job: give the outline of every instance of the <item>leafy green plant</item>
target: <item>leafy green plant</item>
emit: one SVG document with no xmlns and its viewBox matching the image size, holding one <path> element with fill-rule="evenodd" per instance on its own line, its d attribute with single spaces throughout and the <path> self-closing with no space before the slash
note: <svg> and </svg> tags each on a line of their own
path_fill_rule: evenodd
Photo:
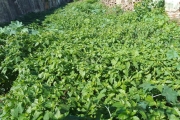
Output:
<svg viewBox="0 0 180 120">
<path fill-rule="evenodd" d="M 41 119 L 46 120 L 70 119 L 77 120 L 106 119 L 115 120 L 113 119 L 151 120 L 166 119 L 175 120 L 180 118 L 179 99 L 180 94 L 179 69 L 179 54 L 180 48 L 179 37 L 180 28 L 174 23 L 170 22 L 167 16 L 163 13 L 159 7 L 152 9 L 144 13 L 142 6 L 136 6 L 140 13 L 130 12 L 121 12 L 116 8 L 106 8 L 98 2 L 81 1 L 83 2 L 75 2 L 68 5 L 63 9 L 58 9 L 53 14 L 46 17 L 42 24 L 42 27 L 32 28 L 32 26 L 23 26 L 19 27 L 15 34 L 1 34 L 2 44 L 3 49 L 0 49 L 1 69 L 1 75 L 4 76 L 2 84 L 8 80 L 11 82 L 10 75 L 16 75 L 15 80 L 9 92 L 4 96 L 0 97 L 0 119 L 12 120 L 17 119 L 22 120 L 26 119 L 33 120 Z M 143 12 L 140 18 L 141 9 Z M 144 7 L 149 4 L 147 2 Z"/>
</svg>

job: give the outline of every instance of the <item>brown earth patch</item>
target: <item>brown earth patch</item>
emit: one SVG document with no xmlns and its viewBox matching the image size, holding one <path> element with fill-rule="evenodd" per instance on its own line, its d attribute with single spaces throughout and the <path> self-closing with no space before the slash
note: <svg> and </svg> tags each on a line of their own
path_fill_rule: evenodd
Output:
<svg viewBox="0 0 180 120">
<path fill-rule="evenodd" d="M 174 12 L 168 11 L 166 11 L 167 14 L 172 21 L 176 21 L 180 26 L 180 11 L 179 10 Z"/>
</svg>

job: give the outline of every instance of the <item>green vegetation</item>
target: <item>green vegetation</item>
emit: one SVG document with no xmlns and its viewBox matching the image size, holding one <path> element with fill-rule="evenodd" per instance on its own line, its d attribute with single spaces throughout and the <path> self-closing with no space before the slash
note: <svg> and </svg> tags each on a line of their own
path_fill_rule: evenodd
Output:
<svg viewBox="0 0 180 120">
<path fill-rule="evenodd" d="M 0 100 L 0 119 L 5 120 L 57 120 L 61 119 L 74 120 L 89 120 L 93 119 L 98 120 L 157 120 L 180 120 L 180 58 L 179 54 L 180 50 L 180 28 L 176 23 L 170 22 L 164 11 L 162 6 L 149 6 L 148 1 L 137 4 L 134 12 L 124 12 L 117 7 L 111 8 L 107 8 L 98 2 L 90 0 L 87 1 L 70 3 L 65 7 L 57 10 L 52 14 L 46 17 L 41 26 L 34 24 L 24 26 L 19 22 L 14 22 L 9 26 L 0 29 L 0 71 L 0 91 L 1 95 Z"/>
</svg>

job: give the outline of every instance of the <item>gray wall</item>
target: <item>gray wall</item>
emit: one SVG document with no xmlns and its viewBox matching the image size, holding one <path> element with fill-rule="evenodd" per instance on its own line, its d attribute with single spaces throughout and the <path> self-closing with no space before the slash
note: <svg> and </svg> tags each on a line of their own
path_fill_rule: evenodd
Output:
<svg viewBox="0 0 180 120">
<path fill-rule="evenodd" d="M 0 0 L 0 23 L 10 22 L 10 21 L 15 19 L 20 16 L 24 15 L 31 12 L 40 12 L 46 10 L 50 8 L 56 7 L 66 2 L 69 2 L 69 0 Z"/>
</svg>

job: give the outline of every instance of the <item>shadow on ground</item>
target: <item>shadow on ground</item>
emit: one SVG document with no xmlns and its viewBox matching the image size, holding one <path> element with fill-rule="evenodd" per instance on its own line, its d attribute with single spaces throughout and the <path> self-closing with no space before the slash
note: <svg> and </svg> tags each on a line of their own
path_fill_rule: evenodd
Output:
<svg viewBox="0 0 180 120">
<path fill-rule="evenodd" d="M 64 9 L 63 8 L 69 3 L 65 3 L 57 7 L 53 8 L 50 9 L 42 12 L 34 13 L 34 12 L 26 14 L 26 15 L 18 17 L 17 19 L 16 19 L 12 21 L 19 21 L 23 23 L 23 25 L 28 25 L 34 23 L 41 26 L 42 24 L 42 23 L 46 17 L 47 16 L 53 14 L 55 10 L 56 10 L 60 8 Z M 1 27 L 7 26 L 11 23 L 9 22 L 5 23 L 1 23 L 0 26 Z"/>
</svg>

